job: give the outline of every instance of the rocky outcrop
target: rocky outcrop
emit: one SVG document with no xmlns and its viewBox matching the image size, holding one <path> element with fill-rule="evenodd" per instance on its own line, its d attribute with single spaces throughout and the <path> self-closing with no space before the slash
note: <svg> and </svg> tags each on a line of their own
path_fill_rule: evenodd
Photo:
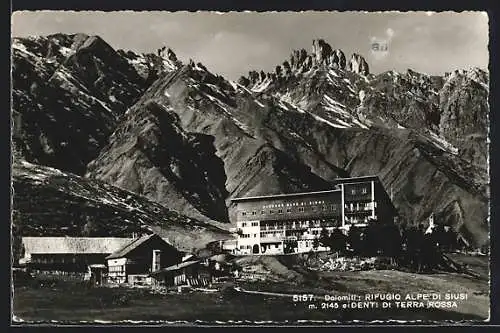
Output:
<svg viewBox="0 0 500 333">
<path fill-rule="evenodd" d="M 182 62 L 178 60 L 177 56 L 171 49 L 164 47 L 158 49 L 156 53 L 149 53 L 137 54 L 131 51 L 118 50 L 117 52 L 129 62 L 129 63 L 146 82 L 147 87 L 148 86 L 165 73 L 173 71 L 181 67 L 182 66 Z"/>
<path fill-rule="evenodd" d="M 439 129 L 441 134 L 448 140 L 458 147 L 460 155 L 478 165 L 486 166 L 488 157 L 487 136 L 489 127 L 488 118 L 489 107 L 488 102 L 488 97 L 489 91 L 488 82 L 489 82 L 487 73 L 477 68 L 465 71 L 456 71 L 448 77 L 439 93 L 440 105 L 442 111 L 439 123 Z"/>
<path fill-rule="evenodd" d="M 441 113 L 438 93 L 442 86 L 442 78 L 418 73 L 409 69 L 404 73 L 399 73 L 392 71 L 382 73 L 373 77 L 367 87 L 361 89 L 365 95 L 357 111 L 367 117 L 378 120 L 383 119 L 389 126 L 396 127 L 402 127 L 416 129 L 427 129 L 439 133 L 438 128 Z M 379 125 L 385 125 L 379 121 Z"/>
<path fill-rule="evenodd" d="M 322 39 L 313 40 L 312 54 L 313 56 L 313 63 L 316 65 L 320 65 L 331 66 L 331 67 L 344 70 L 346 66 L 346 59 L 344 54 L 340 49 L 333 50 L 331 46 L 326 42 Z"/>
<path fill-rule="evenodd" d="M 346 68 L 346 59 L 345 55 L 340 49 L 336 49 L 334 52 L 335 56 L 335 59 L 338 59 L 338 67 L 343 70 L 347 69 Z"/>
<path fill-rule="evenodd" d="M 361 55 L 354 53 L 350 58 L 348 67 L 350 71 L 351 71 L 358 74 L 365 75 L 365 76 L 369 74 L 369 69 L 368 65 L 366 61 Z"/>
</svg>

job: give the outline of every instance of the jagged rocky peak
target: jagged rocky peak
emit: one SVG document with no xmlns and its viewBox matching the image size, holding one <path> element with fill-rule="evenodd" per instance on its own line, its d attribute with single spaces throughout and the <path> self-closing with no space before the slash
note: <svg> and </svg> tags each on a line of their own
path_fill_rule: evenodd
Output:
<svg viewBox="0 0 500 333">
<path fill-rule="evenodd" d="M 45 36 L 31 36 L 23 38 L 15 37 L 12 40 L 13 45 L 15 45 L 19 48 L 21 44 L 32 53 L 39 57 L 46 58 L 54 58 L 61 61 L 65 58 L 73 55 L 80 50 L 84 50 L 95 51 L 96 49 L 113 50 L 105 41 L 98 36 L 90 36 L 82 33 L 70 34 L 57 33 Z"/>
<path fill-rule="evenodd" d="M 349 62 L 349 70 L 358 74 L 364 75 L 368 75 L 369 73 L 369 68 L 368 64 L 364 58 L 360 55 L 356 53 L 353 53 Z"/>
<path fill-rule="evenodd" d="M 179 61 L 176 55 L 171 48 L 166 48 L 168 47 L 164 46 L 163 47 L 157 50 L 157 55 L 162 58 L 167 59 L 174 62 L 178 62 Z"/>
<path fill-rule="evenodd" d="M 147 53 L 137 54 L 131 51 L 118 50 L 117 52 L 127 60 L 131 66 L 132 65 L 140 76 L 149 84 L 153 82 L 159 77 L 166 73 L 179 69 L 183 66 L 182 62 L 177 57 L 175 53 L 168 47 L 164 46 L 156 50 L 156 53 Z"/>
<path fill-rule="evenodd" d="M 340 59 L 343 55 L 344 59 L 345 64 L 345 57 L 342 52 L 343 51 L 337 50 L 333 50 L 331 46 L 326 42 L 322 39 L 313 40 L 312 50 L 313 62 L 318 65 L 324 64 L 324 65 L 340 67 Z"/>
<path fill-rule="evenodd" d="M 277 66 L 276 71 L 275 73 L 267 73 L 262 70 L 261 71 L 257 71 L 253 70 L 249 72 L 247 77 L 243 77 L 242 75 L 238 81 L 238 83 L 244 86 L 256 85 L 257 84 L 262 82 L 266 80 L 270 80 L 271 81 L 275 80 L 283 74 L 286 70 L 282 69 L 282 67 L 281 66 Z"/>
<path fill-rule="evenodd" d="M 289 59 L 284 61 L 281 65 L 277 65 L 272 73 L 267 73 L 255 71 L 250 71 L 247 77 L 241 77 L 238 82 L 245 86 L 258 84 L 267 79 L 275 80 L 276 79 L 288 78 L 296 75 L 308 72 L 312 69 L 327 66 L 325 67 L 341 70 L 347 69 L 362 75 L 369 74 L 368 64 L 363 57 L 357 54 L 353 54 L 349 63 L 349 67 L 347 67 L 347 58 L 343 51 L 339 49 L 333 49 L 330 44 L 323 39 L 314 39 L 312 45 L 310 54 L 305 49 L 293 50 Z"/>
<path fill-rule="evenodd" d="M 346 65 L 346 58 L 344 53 L 339 49 L 334 49 L 326 42 L 322 39 L 313 40 L 312 52 L 313 56 L 314 64 L 321 65 L 321 64 L 344 70 Z"/>
<path fill-rule="evenodd" d="M 315 63 L 327 63 L 330 61 L 330 57 L 333 53 L 333 51 L 330 45 L 322 39 L 315 39 L 317 40 L 313 40 L 312 51 Z"/>
<path fill-rule="evenodd" d="M 301 64 L 303 64 L 308 56 L 307 51 L 304 49 L 300 49 L 302 50 L 295 50 L 293 51 L 291 56 L 290 57 L 290 63 L 292 68 L 295 69 L 299 68 Z"/>
</svg>

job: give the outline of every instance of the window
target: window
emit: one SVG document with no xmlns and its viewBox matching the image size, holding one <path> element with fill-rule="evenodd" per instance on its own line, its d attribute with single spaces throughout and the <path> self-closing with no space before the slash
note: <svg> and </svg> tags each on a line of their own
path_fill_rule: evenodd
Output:
<svg viewBox="0 0 500 333">
<path fill-rule="evenodd" d="M 241 225 L 243 226 L 241 227 L 246 227 L 247 225 L 246 221 L 245 223 L 244 221 Z"/>
<path fill-rule="evenodd" d="M 367 189 L 365 186 L 362 190 L 363 195 L 364 194 L 367 194 Z"/>
<path fill-rule="evenodd" d="M 289 207 L 286 211 L 287 213 L 291 213 L 291 209 Z"/>
<path fill-rule="evenodd" d="M 152 255 L 153 253 L 153 265 L 152 269 L 153 271 L 157 271 L 160 270 L 161 266 L 160 264 L 161 260 L 161 250 L 154 249 Z"/>
<path fill-rule="evenodd" d="M 300 207 L 299 210 L 299 212 L 304 212 L 304 207 Z"/>
<path fill-rule="evenodd" d="M 265 213 L 264 209 L 263 211 L 262 209 L 261 214 L 264 215 Z"/>
<path fill-rule="evenodd" d="M 271 213 L 269 214 L 274 214 L 274 211 L 272 210 L 268 211 Z"/>
<path fill-rule="evenodd" d="M 253 222 L 252 221 L 251 226 L 258 226 L 258 222 Z"/>
<path fill-rule="evenodd" d="M 258 237 L 257 236 L 257 234 L 254 234 L 254 238 Z"/>
<path fill-rule="evenodd" d="M 242 216 L 246 216 L 246 212 L 244 210 L 242 213 Z"/>
<path fill-rule="evenodd" d="M 255 210 L 254 212 L 253 210 L 252 215 L 256 215 L 257 214 Z"/>
<path fill-rule="evenodd" d="M 356 190 L 354 189 L 355 188 L 351 189 L 351 194 L 354 195 L 356 194 Z"/>
<path fill-rule="evenodd" d="M 278 211 L 279 214 L 282 214 L 283 212 L 282 208 L 281 210 L 280 208 Z"/>
<path fill-rule="evenodd" d="M 333 205 L 331 205 L 331 210 L 334 211 L 338 210 L 337 209 L 336 205 L 331 204 Z"/>
</svg>

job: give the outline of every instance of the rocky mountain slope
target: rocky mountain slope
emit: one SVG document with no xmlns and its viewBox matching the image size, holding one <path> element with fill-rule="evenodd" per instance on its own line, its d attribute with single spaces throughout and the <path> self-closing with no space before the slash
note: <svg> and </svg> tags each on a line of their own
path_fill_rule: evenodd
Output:
<svg viewBox="0 0 500 333">
<path fill-rule="evenodd" d="M 146 76 L 135 67 L 147 58 L 156 61 L 151 67 L 151 72 L 175 68 L 175 62 L 165 59 L 158 55 L 135 55 L 134 61 L 123 56 L 98 36 L 56 34 L 44 37 L 14 38 L 12 42 L 12 81 L 13 117 L 15 130 L 13 139 L 14 147 L 30 162 L 51 166 L 78 174 L 83 174 L 89 161 L 95 158 L 116 126 L 120 117 L 143 93 L 154 77 Z"/>
<path fill-rule="evenodd" d="M 152 102 L 134 112 L 127 112 L 122 122 L 110 138 L 110 144 L 102 149 L 100 157 L 88 165 L 88 170 L 93 176 L 148 197 L 166 206 L 174 206 L 179 211 L 201 219 L 211 218 L 215 220 L 228 222 L 225 201 L 227 194 L 225 188 L 225 174 L 222 160 L 216 156 L 213 144 L 213 137 L 202 134 L 185 132 L 178 123 L 177 115 L 168 109 Z"/>
<path fill-rule="evenodd" d="M 200 63 L 182 64 L 171 50 L 160 49 L 156 55 L 138 55 L 120 50 L 114 54 L 117 63 L 123 63 L 140 83 L 136 101 L 127 101 L 128 108 L 115 111 L 118 115 L 98 147 L 86 153 L 92 160 L 84 170 L 86 178 L 95 178 L 137 193 L 193 218 L 212 223 L 230 221 L 233 213 L 229 198 L 241 196 L 327 189 L 337 176 L 379 175 L 387 190 L 391 189 L 403 222 L 412 224 L 425 221 L 434 211 L 437 222 L 452 225 L 474 243 L 483 244 L 488 239 L 488 175 L 483 161 L 486 157 L 488 75 L 479 69 L 460 71 L 441 77 L 434 77 L 409 70 L 405 73 L 388 72 L 374 75 L 363 57 L 357 54 L 347 56 L 340 50 L 335 50 L 323 40 L 314 40 L 311 53 L 304 50 L 293 51 L 290 57 L 270 73 L 253 71 L 235 83 L 212 73 Z M 25 149 L 22 154 L 30 161 L 50 165 L 46 160 L 30 158 Z M 37 146 L 39 141 L 26 141 L 20 138 L 26 147 Z M 59 168 L 67 169 L 63 161 Z"/>
</svg>

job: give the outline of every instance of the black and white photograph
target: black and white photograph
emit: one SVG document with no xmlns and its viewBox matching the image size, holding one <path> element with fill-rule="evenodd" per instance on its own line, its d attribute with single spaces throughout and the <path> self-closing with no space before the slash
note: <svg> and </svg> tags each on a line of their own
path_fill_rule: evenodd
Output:
<svg viewBox="0 0 500 333">
<path fill-rule="evenodd" d="M 11 324 L 16 325 L 278 325 L 327 325 L 373 323 L 488 323 L 490 319 L 490 132 L 489 17 L 487 12 L 309 11 L 258 12 L 174 11 L 42 11 L 15 11 L 11 17 Z"/>
</svg>

